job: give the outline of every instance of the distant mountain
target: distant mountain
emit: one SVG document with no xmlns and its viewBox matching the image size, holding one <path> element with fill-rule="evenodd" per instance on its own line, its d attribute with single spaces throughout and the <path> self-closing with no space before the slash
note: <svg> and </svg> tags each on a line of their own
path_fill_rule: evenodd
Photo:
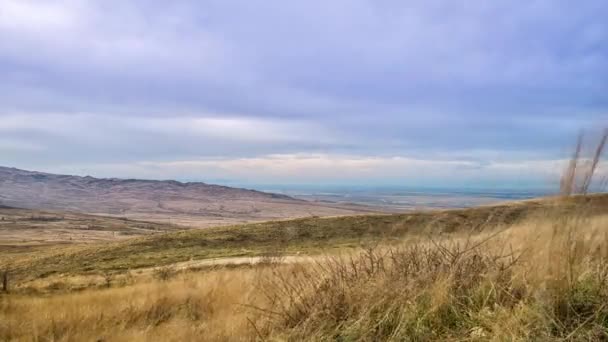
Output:
<svg viewBox="0 0 608 342">
<path fill-rule="evenodd" d="M 102 179 L 86 176 L 59 175 L 4 167 L 0 167 L 0 205 L 36 209 L 56 210 L 115 215 L 148 220 L 165 221 L 180 224 L 204 226 L 297 217 L 346 215 L 370 211 L 358 206 L 313 203 L 282 195 L 196 182 L 188 182 L 127 179 Z"/>
</svg>

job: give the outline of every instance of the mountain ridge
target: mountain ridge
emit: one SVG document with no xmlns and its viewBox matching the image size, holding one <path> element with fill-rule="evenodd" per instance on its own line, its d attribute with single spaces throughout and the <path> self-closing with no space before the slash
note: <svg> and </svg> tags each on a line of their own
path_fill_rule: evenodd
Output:
<svg viewBox="0 0 608 342">
<path fill-rule="evenodd" d="M 274 198 L 279 198 L 300 201 L 302 200 L 285 195 L 251 189 L 233 187 L 197 181 L 190 181 L 186 182 L 170 179 L 157 180 L 153 179 L 126 178 L 112 177 L 108 178 L 104 177 L 95 177 L 88 175 L 84 176 L 64 174 L 57 174 L 39 171 L 27 170 L 11 167 L 0 166 L 0 175 L 8 170 L 18 173 L 23 176 L 28 175 L 38 179 L 43 176 L 42 180 L 47 177 L 52 177 L 60 179 L 67 178 L 78 179 L 92 183 L 109 183 L 116 184 L 135 183 L 168 184 L 185 187 L 190 187 L 203 186 L 219 188 L 229 190 L 234 190 L 245 191 L 259 194 L 268 195 Z"/>
<path fill-rule="evenodd" d="M 123 216 L 138 219 L 151 220 L 198 226 L 205 226 L 312 216 L 329 216 L 350 215 L 373 210 L 356 206 L 314 203 L 284 195 L 198 182 L 181 182 L 174 180 L 160 180 L 109 178 L 97 178 L 90 176 L 62 175 L 0 166 L 0 205 L 33 209 L 71 211 L 75 212 Z"/>
</svg>

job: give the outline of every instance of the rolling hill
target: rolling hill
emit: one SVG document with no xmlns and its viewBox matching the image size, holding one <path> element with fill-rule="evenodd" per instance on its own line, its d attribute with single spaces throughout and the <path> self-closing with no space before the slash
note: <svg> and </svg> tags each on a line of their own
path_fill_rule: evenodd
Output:
<svg viewBox="0 0 608 342">
<path fill-rule="evenodd" d="M 369 341 L 396 340 L 506 340 L 579 341 L 602 340 L 608 335 L 606 303 L 608 193 L 593 195 L 538 199 L 465 209 L 416 212 L 401 214 L 298 219 L 162 233 L 114 242 L 50 247 L 1 254 L 0 275 L 8 275 L 8 289 L 0 294 L 0 340 L 29 340 L 32 335 L 41 340 L 90 340 L 197 340 L 204 334 L 208 340 L 223 341 L 231 340 L 324 341 L 339 339 Z M 44 212 L 43 221 L 52 218 Z"/>
<path fill-rule="evenodd" d="M 564 198 L 549 198 L 516 202 L 465 209 L 429 211 L 387 215 L 366 215 L 326 218 L 306 218 L 203 229 L 196 229 L 158 234 L 118 242 L 80 246 L 59 247 L 21 255 L 0 262 L 0 268 L 11 263 L 15 273 L 25 277 L 37 278 L 52 274 L 75 274 L 122 271 L 144 267 L 153 267 L 191 260 L 228 257 L 257 256 L 273 253 L 296 254 L 301 252 L 305 254 L 356 247 L 377 241 L 388 243 L 401 241 L 406 237 L 422 236 L 430 232 L 437 233 L 465 232 L 513 225 L 526 219 L 558 215 L 562 216 L 574 213 L 591 217 L 608 214 L 608 193 Z"/>
<path fill-rule="evenodd" d="M 0 205 L 32 209 L 52 210 L 118 216 L 141 220 L 152 221 L 200 227 L 312 216 L 334 216 L 373 212 L 373 209 L 355 205 L 324 203 L 316 203 L 295 199 L 288 196 L 196 182 L 187 182 L 128 179 L 104 179 L 28 171 L 12 168 L 0 167 Z"/>
</svg>

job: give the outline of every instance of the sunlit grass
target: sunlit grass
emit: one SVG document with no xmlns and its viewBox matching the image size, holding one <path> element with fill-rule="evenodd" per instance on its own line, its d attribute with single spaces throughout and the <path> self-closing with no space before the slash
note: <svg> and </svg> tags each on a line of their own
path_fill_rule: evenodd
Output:
<svg viewBox="0 0 608 342">
<path fill-rule="evenodd" d="M 80 291 L 47 289 L 51 294 L 29 294 L 16 292 L 0 298 L 0 340 L 44 340 L 67 341 L 99 340 L 118 341 L 165 341 L 202 340 L 213 341 L 256 340 L 357 340 L 366 341 L 389 340 L 595 340 L 608 338 L 608 235 L 608 217 L 598 213 L 598 209 L 582 201 L 573 211 L 558 205 L 545 207 L 542 215 L 537 214 L 513 224 L 484 224 L 446 234 L 434 234 L 387 245 L 377 241 L 339 255 L 332 253 L 302 263 L 282 264 L 280 256 L 266 256 L 262 265 L 206 268 L 196 270 L 113 274 L 108 277 L 84 275 L 64 277 L 64 283 L 88 281 L 92 284 Z"/>
</svg>

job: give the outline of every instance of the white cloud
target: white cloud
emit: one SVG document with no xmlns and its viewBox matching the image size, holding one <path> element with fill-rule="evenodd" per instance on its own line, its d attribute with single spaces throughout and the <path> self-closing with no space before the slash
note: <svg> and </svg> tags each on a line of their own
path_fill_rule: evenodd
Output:
<svg viewBox="0 0 608 342">
<path fill-rule="evenodd" d="M 102 114 L 79 113 L 75 114 L 0 114 L 0 132 L 17 134 L 28 131 L 61 136 L 68 139 L 85 139 L 89 141 L 99 140 L 99 143 L 107 143 L 109 134 L 120 140 L 138 135 L 153 138 L 157 136 L 166 139 L 198 138 L 205 139 L 213 139 L 219 143 L 225 142 L 256 143 L 323 142 L 337 141 L 339 137 L 337 132 L 332 132 L 322 126 L 309 121 L 296 119 L 288 120 L 253 118 L 236 115 L 227 115 L 199 113 L 195 116 L 155 117 L 138 117 Z"/>
<path fill-rule="evenodd" d="M 203 180 L 228 179 L 256 183 L 308 183 L 323 182 L 327 183 L 380 182 L 396 184 L 416 184 L 427 185 L 435 183 L 444 185 L 450 183 L 455 184 L 506 180 L 532 180 L 555 184 L 566 162 L 565 160 L 516 160 L 501 162 L 480 163 L 464 160 L 430 160 L 411 158 L 403 156 L 383 157 L 322 154 L 284 154 L 245 158 L 227 158 L 192 160 L 181 160 L 158 162 L 140 162 L 124 164 L 73 165 L 51 170 L 57 172 L 89 174 L 98 176 L 143 177 L 155 179 L 176 179 Z"/>
<path fill-rule="evenodd" d="M 358 136 L 342 136 L 341 132 L 332 130 L 317 123 L 296 119 L 287 120 L 251 118 L 236 115 L 202 114 L 195 116 L 155 117 L 81 114 L 49 114 L 43 115 L 21 114 L 0 115 L 0 148 L 6 156 L 18 161 L 7 165 L 63 173 L 91 174 L 96 176 L 165 179 L 230 179 L 238 181 L 264 183 L 349 182 L 353 183 L 366 181 L 402 183 L 464 182 L 530 179 L 556 182 L 566 163 L 563 159 L 547 159 L 538 153 L 485 149 L 421 151 L 388 154 L 382 151 L 362 152 L 369 140 L 357 141 Z M 347 141 L 355 147 L 355 153 L 338 152 L 330 148 Z M 310 151 L 313 144 L 321 146 L 315 153 Z M 328 151 L 323 151 L 323 146 L 329 146 Z"/>
<path fill-rule="evenodd" d="M 316 123 L 298 119 L 286 120 L 251 118 L 236 115 L 200 114 L 194 116 L 156 117 L 77 113 L 73 114 L 0 114 L 0 137 L 14 139 L 45 148 L 44 154 L 38 149 L 25 150 L 16 144 L 6 145 L 3 151 L 12 153 L 10 158 L 4 161 L 5 165 L 13 166 L 38 164 L 57 166 L 78 162 L 113 163 L 133 163 L 143 160 L 193 159 L 217 157 L 253 156 L 274 153 L 301 151 L 339 144 L 342 140 L 341 134 Z"/>
<path fill-rule="evenodd" d="M 78 7 L 74 1 L 55 1 L 51 0 L 47 1 L 23 0 L 3 0 L 0 4 L 0 28 L 10 30 L 16 33 L 37 34 L 48 34 L 50 29 L 52 31 L 61 30 L 66 30 L 74 27 L 80 21 Z"/>
<path fill-rule="evenodd" d="M 83 72 L 97 76 L 127 74 L 134 76 L 148 76 L 180 78 L 220 77 L 230 60 L 229 45 L 217 36 L 191 25 L 192 21 L 191 15 L 177 6 L 161 6 L 153 17 L 136 3 L 127 1 L 111 1 L 51 0 L 46 1 L 26 0 L 3 0 L 0 4 L 0 54 L 35 65 L 52 65 L 51 69 L 64 73 L 66 77 L 73 72 Z"/>
<path fill-rule="evenodd" d="M 302 120 L 271 120 L 259 118 L 250 118 L 235 116 L 215 116 L 207 117 L 193 117 L 159 118 L 142 119 L 130 121 L 131 126 L 153 133 L 172 134 L 185 134 L 193 136 L 201 136 L 216 139 L 220 141 L 234 141 L 246 143 L 257 142 L 271 142 L 284 143 L 302 141 L 320 141 L 337 140 L 337 136 L 321 126 Z"/>
</svg>

